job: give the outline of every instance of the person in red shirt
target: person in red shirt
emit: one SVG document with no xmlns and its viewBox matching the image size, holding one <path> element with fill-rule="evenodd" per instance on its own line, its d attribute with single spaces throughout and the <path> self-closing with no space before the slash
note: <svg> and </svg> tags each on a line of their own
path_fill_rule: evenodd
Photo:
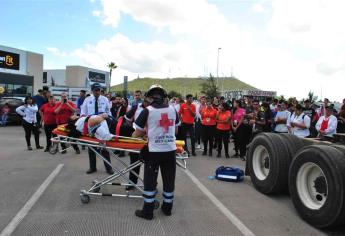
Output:
<svg viewBox="0 0 345 236">
<path fill-rule="evenodd" d="M 67 99 L 67 95 L 66 93 L 62 93 L 60 102 L 57 102 L 55 106 L 56 122 L 57 125 L 66 124 L 69 122 L 71 116 L 76 112 L 77 108 L 75 104 Z M 61 153 L 64 154 L 66 153 L 66 145 L 63 143 L 61 143 L 61 146 L 63 150 Z M 75 150 L 78 155 L 80 153 L 79 149 L 77 145 L 73 145 L 73 147 Z"/>
<path fill-rule="evenodd" d="M 227 103 L 224 103 L 220 104 L 216 119 L 217 123 L 216 130 L 217 128 L 217 134 L 218 142 L 217 140 L 218 146 L 218 151 L 217 158 L 221 157 L 222 143 L 223 141 L 224 145 L 225 153 L 225 157 L 228 158 L 230 157 L 229 154 L 228 150 L 230 133 L 231 125 L 231 113 L 229 109 L 229 105 Z"/>
<path fill-rule="evenodd" d="M 57 126 L 56 124 L 55 103 L 55 98 L 52 96 L 51 95 L 48 99 L 48 103 L 46 103 L 41 107 L 39 112 L 44 124 L 44 128 L 46 136 L 46 147 L 44 150 L 44 152 L 48 152 L 50 147 L 51 147 L 51 139 L 53 135 L 52 132 Z"/>
<path fill-rule="evenodd" d="M 203 137 L 204 150 L 202 154 L 203 155 L 207 155 L 207 150 L 209 146 L 209 156 L 212 156 L 213 143 L 214 135 L 215 137 L 216 122 L 217 110 L 213 108 L 211 101 L 212 100 L 207 100 L 206 107 L 207 108 L 202 109 L 201 114 L 201 119 L 203 131 L 202 139 Z"/>
<path fill-rule="evenodd" d="M 192 154 L 194 156 L 196 156 L 195 149 L 195 135 L 194 124 L 194 120 L 196 113 L 196 108 L 194 104 L 192 104 L 193 98 L 194 97 L 190 94 L 189 93 L 186 97 L 186 103 L 181 104 L 179 112 L 181 123 L 181 137 L 185 142 L 185 147 L 184 147 L 187 153 L 189 154 L 188 148 L 187 145 L 187 141 L 186 136 L 187 138 L 187 132 L 189 135 L 191 140 Z"/>
</svg>

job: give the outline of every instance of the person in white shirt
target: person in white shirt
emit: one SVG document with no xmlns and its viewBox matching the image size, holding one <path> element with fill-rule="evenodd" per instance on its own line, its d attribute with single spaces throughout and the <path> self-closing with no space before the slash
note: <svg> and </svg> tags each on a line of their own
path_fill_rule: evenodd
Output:
<svg viewBox="0 0 345 236">
<path fill-rule="evenodd" d="M 326 137 L 332 138 L 335 133 L 336 133 L 338 120 L 337 119 L 333 114 L 332 116 L 333 111 L 333 107 L 329 106 L 328 106 L 326 107 L 325 108 L 325 115 L 320 117 L 315 127 L 316 127 L 316 129 L 319 133 L 319 135 L 322 139 L 323 137 L 328 138 Z"/>
<path fill-rule="evenodd" d="M 173 106 L 175 109 L 177 113 L 179 113 L 180 107 L 181 103 L 180 105 L 181 101 L 181 98 L 180 97 L 176 97 L 175 104 L 174 102 Z"/>
<path fill-rule="evenodd" d="M 303 109 L 301 105 L 299 104 L 297 104 L 295 108 L 295 112 L 289 117 L 287 121 L 287 126 L 292 134 L 299 137 L 304 138 L 310 136 L 310 129 L 309 131 L 311 121 L 309 117 L 303 113 Z"/>
<path fill-rule="evenodd" d="M 83 116 L 87 116 L 96 115 L 104 113 L 111 115 L 108 99 L 104 96 L 101 95 L 101 86 L 99 83 L 95 83 L 91 85 L 92 95 L 88 97 L 86 97 L 81 107 L 81 111 L 80 115 Z M 89 170 L 87 170 L 86 174 L 90 174 L 97 171 L 96 166 L 96 155 L 93 151 L 89 149 L 88 151 L 89 153 L 89 160 L 90 166 Z M 105 159 L 109 162 L 111 162 L 109 153 L 105 150 L 101 150 L 102 154 Z M 114 173 L 111 166 L 104 162 L 105 167 L 108 174 L 110 174 L 110 175 Z"/>
<path fill-rule="evenodd" d="M 39 143 L 39 131 L 37 122 L 37 118 L 38 106 L 34 104 L 33 100 L 31 96 L 27 96 L 24 101 L 24 105 L 20 106 L 16 109 L 16 113 L 17 113 L 23 117 L 23 123 L 22 123 L 25 133 L 25 137 L 27 145 L 27 150 L 32 150 L 31 143 L 31 131 L 34 135 L 35 142 L 37 150 L 38 149 L 43 149 L 43 148 Z"/>
<path fill-rule="evenodd" d="M 205 108 L 206 106 L 206 98 L 204 95 L 200 97 L 200 102 L 196 102 L 194 103 L 196 107 L 195 125 L 195 137 L 197 145 L 196 148 L 201 148 L 202 132 L 201 115 L 201 110 Z"/>
<path fill-rule="evenodd" d="M 286 101 L 282 101 L 277 105 L 278 111 L 274 119 L 276 125 L 274 131 L 277 133 L 288 133 L 287 121 L 291 114 L 287 109 L 286 111 L 287 106 L 287 102 Z"/>
</svg>

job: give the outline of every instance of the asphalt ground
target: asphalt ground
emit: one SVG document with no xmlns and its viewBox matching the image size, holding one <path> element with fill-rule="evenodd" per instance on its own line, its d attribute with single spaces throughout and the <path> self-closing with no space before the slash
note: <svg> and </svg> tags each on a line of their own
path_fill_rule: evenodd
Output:
<svg viewBox="0 0 345 236">
<path fill-rule="evenodd" d="M 266 235 L 345 235 L 345 229 L 341 228 L 324 231 L 314 228 L 300 219 L 292 204 L 288 195 L 266 196 L 256 191 L 248 176 L 242 183 L 231 183 L 208 179 L 220 165 L 229 166 L 238 166 L 244 168 L 244 162 L 238 159 L 230 159 L 201 156 L 201 150 L 197 151 L 197 156 L 188 158 L 187 171 L 177 167 L 176 187 L 173 214 L 169 217 L 162 214 L 160 210 L 155 211 L 155 218 L 151 221 L 144 220 L 134 216 L 134 211 L 142 207 L 142 198 L 100 197 L 92 196 L 89 204 L 82 204 L 79 195 L 80 190 L 88 188 L 94 179 L 100 179 L 107 176 L 102 162 L 98 160 L 98 173 L 88 175 L 84 172 L 88 169 L 88 163 L 87 150 L 77 156 L 71 148 L 66 154 L 51 155 L 40 150 L 27 151 L 26 148 L 23 129 L 19 126 L 0 127 L 0 232 L 12 225 L 11 229 L 12 235 L 218 235 L 241 235 L 245 234 Z M 64 164 L 61 169 L 42 192 L 36 202 L 32 202 L 32 197 L 46 179 L 60 164 Z M 102 191 L 116 193 L 125 193 L 124 187 L 114 186 L 109 186 Z M 159 178 L 157 199 L 162 200 L 162 186 Z M 44 132 L 41 136 L 41 145 L 45 144 Z M 28 214 L 21 214 L 24 208 Z M 121 160 L 128 161 L 129 157 L 125 157 Z M 28 200 L 32 207 L 27 208 Z"/>
</svg>

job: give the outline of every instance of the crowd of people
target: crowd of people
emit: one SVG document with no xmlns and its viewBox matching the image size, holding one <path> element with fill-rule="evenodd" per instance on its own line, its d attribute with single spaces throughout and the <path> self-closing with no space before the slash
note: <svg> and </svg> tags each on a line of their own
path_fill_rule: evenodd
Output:
<svg viewBox="0 0 345 236">
<path fill-rule="evenodd" d="M 195 155 L 195 146 L 200 147 L 200 140 L 202 140 L 203 146 L 203 151 L 202 155 L 207 155 L 212 156 L 212 150 L 217 149 L 217 157 L 221 157 L 222 147 L 224 146 L 225 157 L 229 159 L 229 146 L 230 136 L 234 141 L 234 148 L 235 154 L 231 157 L 239 157 L 244 161 L 246 154 L 246 147 L 255 135 L 262 132 L 289 133 L 304 138 L 319 138 L 328 140 L 332 139 L 335 133 L 345 133 L 345 98 L 339 110 L 336 110 L 326 97 L 318 106 L 307 99 L 299 102 L 295 99 L 283 100 L 273 99 L 269 98 L 264 101 L 260 101 L 250 96 L 238 100 L 234 99 L 226 101 L 223 97 L 206 98 L 204 95 L 197 99 L 193 99 L 192 95 L 187 95 L 185 101 L 179 98 L 171 98 L 170 103 L 181 116 L 181 128 L 177 137 L 184 140 L 189 136 L 191 145 L 191 155 Z M 187 145 L 185 150 L 189 153 Z"/>
<path fill-rule="evenodd" d="M 179 97 L 174 97 L 167 101 L 178 112 L 181 123 L 176 139 L 186 140 L 185 149 L 189 155 L 196 156 L 196 149 L 202 149 L 202 155 L 213 156 L 213 149 L 217 151 L 217 157 L 222 157 L 222 149 L 226 158 L 230 158 L 229 151 L 230 140 L 234 140 L 234 148 L 235 154 L 231 157 L 239 157 L 245 161 L 246 148 L 251 139 L 258 133 L 263 132 L 290 133 L 299 137 L 318 137 L 331 140 L 334 133 L 345 133 L 345 98 L 339 111 L 325 98 L 323 102 L 318 105 L 307 99 L 299 102 L 295 99 L 281 100 L 268 98 L 264 101 L 260 101 L 249 96 L 238 100 L 234 99 L 226 101 L 223 97 L 211 97 L 201 96 L 197 99 L 189 94 L 183 99 Z M 23 117 L 23 125 L 28 150 L 32 150 L 30 138 L 33 132 L 36 143 L 36 148 L 41 149 L 42 147 L 39 142 L 40 129 L 42 124 L 46 135 L 46 146 L 44 151 L 50 151 L 52 132 L 59 124 L 65 124 L 73 114 L 84 114 L 91 103 L 84 102 L 96 97 L 92 94 L 87 94 L 85 90 L 81 90 L 76 104 L 69 100 L 66 93 L 62 93 L 58 103 L 49 91 L 39 90 L 37 95 L 32 97 L 26 96 L 24 105 L 17 108 L 16 112 Z M 110 93 L 106 94 L 100 89 L 103 101 L 96 103 L 109 108 L 109 114 L 116 119 L 123 117 L 134 107 L 141 106 L 144 100 L 144 94 L 139 90 L 135 91 L 133 100 L 130 104 L 128 99 L 117 94 L 113 95 Z M 1 125 L 6 124 L 9 108 L 7 104 L 2 107 Z M 62 144 L 62 154 L 66 153 L 66 146 Z M 81 153 L 78 146 L 74 147 L 77 154 Z M 124 151 L 118 153 L 124 156 Z M 186 142 L 188 137 L 190 141 Z"/>
</svg>

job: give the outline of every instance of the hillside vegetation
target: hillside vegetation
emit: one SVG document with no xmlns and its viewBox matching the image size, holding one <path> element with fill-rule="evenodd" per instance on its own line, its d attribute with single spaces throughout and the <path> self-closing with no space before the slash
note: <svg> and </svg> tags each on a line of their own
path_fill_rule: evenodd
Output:
<svg viewBox="0 0 345 236">
<path fill-rule="evenodd" d="M 139 78 L 128 82 L 128 91 L 133 92 L 136 90 L 140 90 L 145 91 L 153 84 L 159 84 L 163 86 L 167 91 L 167 92 L 171 91 L 175 91 L 183 95 L 189 94 L 189 93 L 194 95 L 201 93 L 201 84 L 207 79 L 199 78 L 178 78 L 166 79 L 144 78 Z M 257 89 L 252 86 L 245 83 L 233 77 L 223 77 L 219 79 L 219 87 L 221 91 L 222 85 L 222 81 L 224 90 L 240 90 Z M 123 91 L 123 84 L 119 84 L 111 87 L 111 91 Z"/>
</svg>

